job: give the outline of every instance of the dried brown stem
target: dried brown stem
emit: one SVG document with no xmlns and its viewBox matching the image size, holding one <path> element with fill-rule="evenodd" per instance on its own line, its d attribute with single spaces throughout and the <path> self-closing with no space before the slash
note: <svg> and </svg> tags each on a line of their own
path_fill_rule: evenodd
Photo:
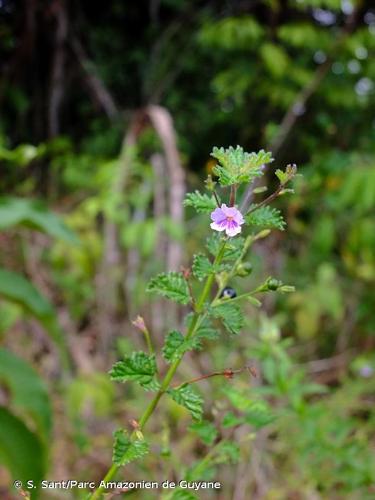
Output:
<svg viewBox="0 0 375 500">
<path fill-rule="evenodd" d="M 232 378 L 236 375 L 241 373 L 247 370 L 252 376 L 256 377 L 257 373 L 254 367 L 247 365 L 243 367 L 235 370 L 229 368 L 222 371 L 217 371 L 194 378 L 182 384 L 175 385 L 173 388 L 175 388 L 198 382 L 203 380 L 217 376 L 223 376 L 228 379 Z"/>
</svg>

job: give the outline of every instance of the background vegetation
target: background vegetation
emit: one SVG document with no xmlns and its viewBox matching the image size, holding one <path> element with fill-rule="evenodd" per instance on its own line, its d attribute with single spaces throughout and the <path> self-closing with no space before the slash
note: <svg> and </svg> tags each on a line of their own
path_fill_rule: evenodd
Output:
<svg viewBox="0 0 375 500">
<path fill-rule="evenodd" d="M 271 150 L 276 161 L 268 167 L 271 184 L 273 168 L 296 162 L 302 175 L 295 183 L 295 195 L 277 203 L 285 214 L 289 229 L 256 243 L 251 259 L 253 274 L 232 281 L 237 290 L 270 274 L 296 286 L 295 294 L 268 297 L 261 310 L 249 304 L 242 336 L 226 336 L 203 353 L 190 354 L 179 370 L 181 381 L 220 370 L 252 364 L 259 374 L 255 379 L 243 373 L 228 381 L 216 376 L 198 385 L 206 399 L 204 425 L 192 427 L 188 413 L 173 403 L 152 421 L 154 455 L 141 466 L 131 464 L 126 473 L 128 479 L 220 478 L 223 486 L 219 493 L 200 493 L 198 498 L 243 499 L 374 499 L 374 414 L 375 150 L 375 11 L 370 2 L 350 0 L 183 1 L 177 0 L 82 2 L 73 1 L 4 0 L 0 2 L 1 63 L 0 106 L 0 498 L 19 498 L 10 485 L 13 478 L 100 480 L 109 463 L 113 429 L 139 416 L 147 403 L 143 394 L 131 386 L 113 385 L 107 373 L 113 362 L 134 348 L 143 348 L 144 340 L 131 323 L 138 313 L 143 316 L 158 347 L 167 328 L 182 320 L 182 310 L 144 294 L 147 281 L 156 272 L 188 265 L 191 255 L 205 244 L 209 218 L 181 208 L 185 191 L 198 188 L 212 168 L 211 147 L 241 144 L 248 151 Z M 84 498 L 81 491 L 43 490 L 39 498 Z M 167 498 L 166 493 L 137 491 L 135 498 Z"/>
</svg>

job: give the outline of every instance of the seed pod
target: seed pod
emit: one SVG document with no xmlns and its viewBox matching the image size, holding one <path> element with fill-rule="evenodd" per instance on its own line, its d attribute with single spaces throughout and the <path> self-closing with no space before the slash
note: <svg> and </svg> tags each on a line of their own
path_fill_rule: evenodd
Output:
<svg viewBox="0 0 375 500">
<path fill-rule="evenodd" d="M 225 287 L 222 291 L 220 295 L 220 298 L 224 298 L 228 299 L 231 298 L 235 298 L 237 295 L 236 291 L 231 287 Z"/>
<path fill-rule="evenodd" d="M 271 279 L 267 280 L 267 284 L 268 290 L 275 291 L 282 286 L 282 282 L 273 278 L 269 278 Z"/>
<path fill-rule="evenodd" d="M 246 263 L 242 263 L 237 267 L 236 274 L 241 277 L 245 277 L 251 274 L 253 267 L 251 263 L 249 262 L 244 262 Z"/>
</svg>

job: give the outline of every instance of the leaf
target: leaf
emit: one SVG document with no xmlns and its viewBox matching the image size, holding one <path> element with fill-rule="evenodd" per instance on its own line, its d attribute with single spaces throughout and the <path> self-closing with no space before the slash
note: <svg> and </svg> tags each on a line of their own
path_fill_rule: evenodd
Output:
<svg viewBox="0 0 375 500">
<path fill-rule="evenodd" d="M 218 338 L 219 334 L 218 330 L 214 328 L 211 322 L 206 318 L 198 325 L 198 326 L 195 332 L 194 337 L 200 340 L 214 340 Z M 186 317 L 185 322 L 187 328 L 189 328 L 191 322 L 193 317 L 193 313 L 189 313 Z"/>
<path fill-rule="evenodd" d="M 213 265 L 208 258 L 208 257 L 203 254 L 194 255 L 192 269 L 194 276 L 200 281 L 201 281 L 210 274 L 212 274 L 215 270 Z"/>
<path fill-rule="evenodd" d="M 157 293 L 165 297 L 182 304 L 186 304 L 189 303 L 190 299 L 188 287 L 186 281 L 181 273 L 173 272 L 167 273 L 162 273 L 155 277 L 151 279 L 147 287 L 146 292 L 152 292 Z"/>
<path fill-rule="evenodd" d="M 242 417 L 238 417 L 232 412 L 227 412 L 223 418 L 221 423 L 224 428 L 228 428 L 240 425 L 244 422 L 244 418 Z"/>
<path fill-rule="evenodd" d="M 257 400 L 252 403 L 249 408 L 244 417 L 244 420 L 249 424 L 253 426 L 257 429 L 259 429 L 265 426 L 274 421 L 276 417 L 272 414 L 267 404 L 263 401 Z"/>
<path fill-rule="evenodd" d="M 197 434 L 204 444 L 208 445 L 208 446 L 212 445 L 216 438 L 218 434 L 218 432 L 214 424 L 208 421 L 202 420 L 202 421 L 193 423 L 189 426 L 189 430 L 191 430 Z"/>
<path fill-rule="evenodd" d="M 7 229 L 12 226 L 21 225 L 29 228 L 38 230 L 53 237 L 59 238 L 69 243 L 77 243 L 78 239 L 74 232 L 69 229 L 58 216 L 49 211 L 41 201 L 35 200 L 30 200 L 22 198 L 8 197 L 0 197 L 0 229 Z"/>
<path fill-rule="evenodd" d="M 213 196 L 208 196 L 207 194 L 203 194 L 196 190 L 195 192 L 189 193 L 185 196 L 184 205 L 186 207 L 190 206 L 195 208 L 198 213 L 209 213 L 213 211 L 217 206 L 216 202 Z"/>
<path fill-rule="evenodd" d="M 109 373 L 111 380 L 122 382 L 133 380 L 139 383 L 144 388 L 148 390 L 155 390 L 159 387 L 155 377 L 157 370 L 155 355 L 149 355 L 141 351 L 137 352 L 133 352 L 131 355 L 116 363 L 114 365 Z"/>
<path fill-rule="evenodd" d="M 220 319 L 228 332 L 234 334 L 238 334 L 243 326 L 244 322 L 243 316 L 240 307 L 235 303 L 231 303 L 229 298 L 228 300 L 222 303 L 217 306 L 211 308 L 210 313 L 216 318 Z"/>
<path fill-rule="evenodd" d="M 209 320 L 205 319 L 198 327 L 194 336 L 202 340 L 206 339 L 207 340 L 214 340 L 218 338 L 219 334 L 218 330 L 214 328 L 212 324 Z"/>
<path fill-rule="evenodd" d="M 21 306 L 29 313 L 36 317 L 44 326 L 51 337 L 58 346 L 60 350 L 60 354 L 65 365 L 69 364 L 67 350 L 64 336 L 57 321 L 56 314 L 52 306 L 46 298 L 42 296 L 32 283 L 19 274 L 0 268 L 0 296 L 11 302 L 15 303 Z"/>
<path fill-rule="evenodd" d="M 297 173 L 297 166 L 294 164 L 290 164 L 286 166 L 285 172 L 279 169 L 276 170 L 275 173 L 279 180 L 281 185 L 285 185 L 295 177 Z"/>
<path fill-rule="evenodd" d="M 45 443 L 49 442 L 52 425 L 52 413 L 47 388 L 44 382 L 33 368 L 23 360 L 7 350 L 0 348 L 0 386 L 4 384 L 6 388 L 10 393 L 11 405 L 19 412 L 24 412 L 27 417 L 35 424 L 35 429 L 38 435 Z"/>
<path fill-rule="evenodd" d="M 169 363 L 181 358 L 185 352 L 195 349 L 199 351 L 202 347 L 200 340 L 196 335 L 192 338 L 187 340 L 179 331 L 173 330 L 168 333 L 165 340 L 165 343 L 162 350 L 164 359 Z"/>
<path fill-rule="evenodd" d="M 252 296 L 248 296 L 246 299 L 247 301 L 256 307 L 261 307 L 262 303 L 261 301 L 260 301 L 256 298 Z"/>
<path fill-rule="evenodd" d="M 11 301 L 20 305 L 30 313 L 41 319 L 48 319 L 54 316 L 54 311 L 52 306 L 39 292 L 33 285 L 20 274 L 0 268 L 0 295 Z"/>
<path fill-rule="evenodd" d="M 244 238 L 238 236 L 229 240 L 226 244 L 224 254 L 222 260 L 226 262 L 231 262 L 236 260 L 240 255 L 243 248 L 244 242 Z M 221 236 L 216 233 L 214 233 L 207 239 L 206 246 L 211 255 L 216 257 L 218 253 L 221 246 L 222 241 Z"/>
<path fill-rule="evenodd" d="M 170 498 L 170 500 L 198 500 L 198 497 L 190 492 L 184 489 L 176 489 Z"/>
<path fill-rule="evenodd" d="M 134 440 L 131 439 L 126 431 L 122 429 L 120 429 L 114 432 L 114 440 L 112 460 L 114 464 L 118 466 L 122 466 L 139 459 L 142 458 L 149 453 L 149 446 L 147 442 L 143 439 L 138 438 Z"/>
<path fill-rule="evenodd" d="M 216 450 L 216 455 L 214 458 L 214 462 L 217 464 L 238 463 L 240 455 L 240 450 L 238 444 L 234 442 L 230 441 L 224 440 L 219 445 Z"/>
<path fill-rule="evenodd" d="M 187 409 L 195 420 L 199 420 L 202 418 L 203 410 L 203 401 L 201 397 L 195 391 L 190 385 L 183 385 L 175 389 L 169 389 L 167 392 L 172 398 L 174 401 Z"/>
<path fill-rule="evenodd" d="M 264 165 L 272 161 L 272 155 L 262 150 L 257 153 L 250 153 L 244 152 L 243 148 L 239 146 L 235 148 L 231 147 L 227 149 L 214 147 L 211 155 L 219 161 L 220 165 L 216 165 L 213 170 L 215 174 L 219 177 L 220 184 L 224 186 L 242 183 L 249 183 L 257 177 L 263 176 L 263 165 Z"/>
<path fill-rule="evenodd" d="M 252 213 L 251 213 L 246 216 L 245 217 L 246 222 L 251 225 L 259 226 L 265 229 L 278 229 L 282 231 L 284 230 L 286 224 L 279 210 L 268 206 L 264 206 L 254 210 Z M 250 210 L 256 206 L 257 205 L 251 205 Z"/>
<path fill-rule="evenodd" d="M 21 480 L 25 485 L 27 480 L 33 480 L 36 488 L 30 491 L 32 500 L 36 499 L 38 495 L 38 487 L 45 474 L 46 464 L 46 451 L 37 436 L 27 428 L 23 422 L 3 407 L 0 407 L 0 463 L 4 464 L 10 471 L 14 480 Z"/>
</svg>

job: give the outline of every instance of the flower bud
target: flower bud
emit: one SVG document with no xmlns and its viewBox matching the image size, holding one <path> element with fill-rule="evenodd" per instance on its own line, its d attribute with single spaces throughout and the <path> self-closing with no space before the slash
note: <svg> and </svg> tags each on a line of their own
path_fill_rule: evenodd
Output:
<svg viewBox="0 0 375 500">
<path fill-rule="evenodd" d="M 142 332 L 144 332 L 143 333 L 147 331 L 147 327 L 146 326 L 143 318 L 139 315 L 138 315 L 135 320 L 132 321 L 132 324 Z"/>
</svg>

